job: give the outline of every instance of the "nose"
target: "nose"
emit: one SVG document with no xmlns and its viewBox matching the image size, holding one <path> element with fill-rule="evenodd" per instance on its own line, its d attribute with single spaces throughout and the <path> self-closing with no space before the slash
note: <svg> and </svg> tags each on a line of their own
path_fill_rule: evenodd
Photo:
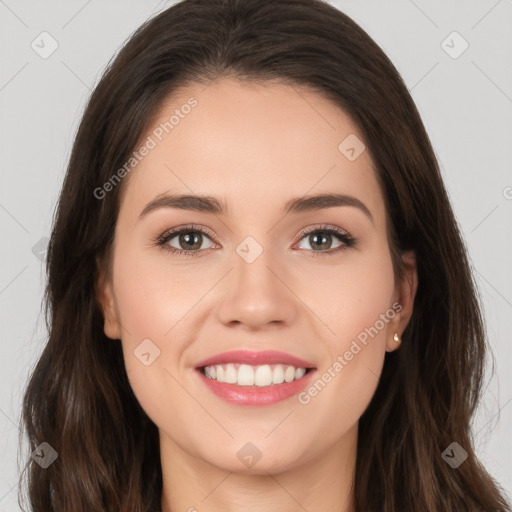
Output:
<svg viewBox="0 0 512 512">
<path fill-rule="evenodd" d="M 292 324 L 298 315 L 301 302 L 293 289 L 294 285 L 293 280 L 284 263 L 277 261 L 276 255 L 270 250 L 265 250 L 253 261 L 247 260 L 235 253 L 233 260 L 234 267 L 230 272 L 223 284 L 217 311 L 219 321 L 228 326 L 237 325 L 245 326 L 246 330 L 256 330 L 275 324 L 283 326 Z"/>
</svg>

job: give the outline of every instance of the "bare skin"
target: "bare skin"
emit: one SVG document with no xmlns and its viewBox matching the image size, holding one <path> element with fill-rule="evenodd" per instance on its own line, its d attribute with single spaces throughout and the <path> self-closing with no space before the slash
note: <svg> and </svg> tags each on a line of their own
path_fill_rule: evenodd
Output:
<svg viewBox="0 0 512 512">
<path fill-rule="evenodd" d="M 352 484 L 356 459 L 358 422 L 376 390 L 386 353 L 399 347 L 392 335 L 401 335 L 410 319 L 417 282 L 414 254 L 404 253 L 405 273 L 402 282 L 395 279 L 386 233 L 384 201 L 368 150 L 351 162 L 337 147 L 351 133 L 364 140 L 348 115 L 330 102 L 306 90 L 276 83 L 250 84 L 224 78 L 207 86 L 193 83 L 163 104 L 146 136 L 192 96 L 198 104 L 150 151 L 130 174 L 122 200 L 115 236 L 112 280 L 101 279 L 100 298 L 104 311 L 106 336 L 122 340 L 125 363 L 132 388 L 145 411 L 159 429 L 163 477 L 162 512 L 232 512 L 294 512 L 298 510 L 351 512 Z M 212 393 L 199 378 L 195 365 L 202 359 L 234 349 L 283 351 L 314 363 L 319 378 L 331 368 L 331 380 L 304 404 L 295 396 L 272 405 L 244 407 L 225 402 Z M 149 202 L 163 193 L 209 195 L 223 200 L 229 209 L 219 214 L 161 207 L 138 218 Z M 348 205 L 281 214 L 288 199 L 324 193 L 338 193 L 355 197 L 366 206 L 372 218 L 359 207 Z M 159 247 L 154 241 L 169 229 L 191 225 L 208 230 L 195 257 L 174 254 L 163 247 L 186 250 L 178 234 Z M 394 313 L 343 368 L 333 374 L 333 363 L 350 349 L 354 339 L 390 311 Z M 357 240 L 351 247 L 334 235 L 327 235 L 326 246 L 313 245 L 312 237 L 299 232 L 323 226 L 340 228 Z M 147 367 L 133 353 L 145 338 L 159 348 L 161 354 Z M 263 252 L 249 264 L 236 250 L 247 237 L 253 237 Z M 251 468 L 236 453 L 250 441 L 262 456 Z"/>
</svg>

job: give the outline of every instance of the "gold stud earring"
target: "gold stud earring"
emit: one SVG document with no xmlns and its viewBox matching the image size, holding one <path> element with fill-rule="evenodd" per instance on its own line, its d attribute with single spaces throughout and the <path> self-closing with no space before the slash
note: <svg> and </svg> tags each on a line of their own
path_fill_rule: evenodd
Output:
<svg viewBox="0 0 512 512">
<path fill-rule="evenodd" d="M 394 333 L 393 338 L 394 341 L 399 345 L 401 340 L 398 334 L 399 333 Z M 386 349 L 386 352 L 391 352 L 394 350 L 392 349 Z"/>
</svg>

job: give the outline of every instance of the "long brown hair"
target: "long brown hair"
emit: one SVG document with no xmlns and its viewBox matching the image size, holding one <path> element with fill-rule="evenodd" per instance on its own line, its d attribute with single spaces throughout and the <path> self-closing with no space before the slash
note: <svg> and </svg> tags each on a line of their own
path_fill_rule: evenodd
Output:
<svg viewBox="0 0 512 512">
<path fill-rule="evenodd" d="M 356 511 L 409 512 L 509 511 L 503 492 L 475 457 L 469 425 L 480 396 L 487 345 L 479 301 L 464 246 L 430 142 L 412 98 L 393 64 L 363 29 L 342 12 L 320 0 L 186 0 L 169 7 L 139 28 L 109 65 L 90 98 L 77 133 L 57 209 L 47 255 L 46 320 L 50 336 L 29 381 L 23 401 L 23 421 L 32 451 L 45 441 L 59 454 L 57 460 L 45 469 L 30 457 L 25 469 L 26 483 L 20 484 L 21 495 L 26 486 L 32 511 L 38 512 L 159 511 L 162 487 L 158 430 L 134 397 L 126 374 L 120 341 L 108 339 L 104 334 L 102 314 L 96 298 L 97 262 L 108 266 L 120 199 L 126 179 L 100 199 L 94 193 L 127 161 L 164 98 L 179 88 L 195 82 L 207 84 L 220 77 L 232 76 L 242 80 L 275 80 L 315 91 L 346 111 L 358 126 L 375 164 L 387 207 L 389 237 L 396 273 L 400 277 L 400 253 L 411 248 L 416 254 L 419 282 L 412 316 L 398 351 L 387 354 L 380 382 L 370 405 L 360 419 L 354 492 Z M 455 441 L 467 452 L 467 459 L 456 469 L 445 462 L 441 453 Z"/>
</svg>

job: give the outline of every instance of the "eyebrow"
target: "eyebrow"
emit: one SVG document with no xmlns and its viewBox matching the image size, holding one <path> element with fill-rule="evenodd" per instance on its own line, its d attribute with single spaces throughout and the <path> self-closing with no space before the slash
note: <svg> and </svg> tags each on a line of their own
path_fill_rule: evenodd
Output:
<svg viewBox="0 0 512 512">
<path fill-rule="evenodd" d="M 147 204 L 139 215 L 139 220 L 146 216 L 151 212 L 161 208 L 171 208 L 215 214 L 225 214 L 228 210 L 226 203 L 221 199 L 216 197 L 204 195 L 180 194 L 171 194 L 165 193 L 157 196 Z M 282 212 L 283 216 L 292 213 L 299 213 L 315 211 L 334 207 L 347 206 L 355 207 L 359 209 L 374 223 L 374 219 L 368 207 L 360 200 L 355 197 L 345 194 L 329 193 L 327 194 L 319 194 L 292 198 L 285 203 Z"/>
</svg>

